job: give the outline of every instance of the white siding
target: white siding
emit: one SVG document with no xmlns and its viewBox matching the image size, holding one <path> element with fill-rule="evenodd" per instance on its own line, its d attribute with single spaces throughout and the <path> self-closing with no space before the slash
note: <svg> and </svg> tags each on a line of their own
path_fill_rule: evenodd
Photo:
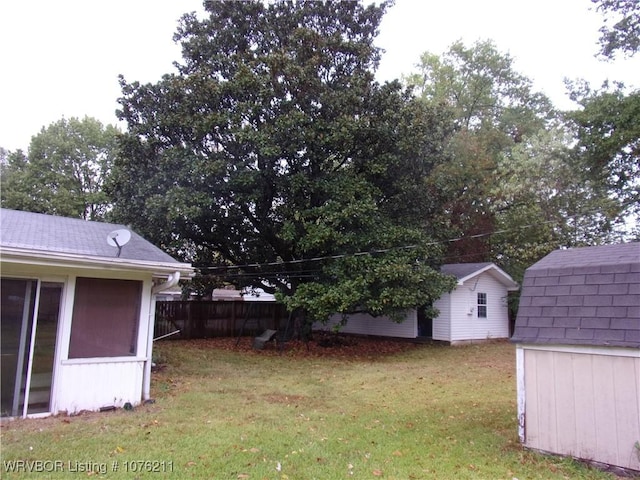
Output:
<svg viewBox="0 0 640 480">
<path fill-rule="evenodd" d="M 449 293 L 446 293 L 434 303 L 434 308 L 438 309 L 439 313 L 437 317 L 433 321 L 432 339 L 436 340 L 445 341 L 450 341 L 451 337 L 451 306 L 453 295 Z"/>
<path fill-rule="evenodd" d="M 587 347 L 573 347 L 560 350 L 522 347 L 524 368 L 518 371 L 524 378 L 518 380 L 519 396 L 524 398 L 525 445 L 533 449 L 585 459 L 636 470 L 640 470 L 640 460 L 636 443 L 640 437 L 640 352 L 630 349 L 614 349 Z"/>
<path fill-rule="evenodd" d="M 450 341 L 478 340 L 496 338 L 509 338 L 509 327 L 507 301 L 507 289 L 489 273 L 486 272 L 468 280 L 462 285 L 458 286 L 452 294 L 451 307 L 451 334 Z M 487 318 L 478 318 L 477 299 L 477 293 L 487 293 Z"/>
<path fill-rule="evenodd" d="M 139 404 L 142 396 L 143 372 L 144 359 L 127 359 L 120 362 L 113 358 L 91 359 L 92 362 L 66 361 L 58 368 L 56 380 L 56 393 L 53 406 L 53 413 L 64 412 L 71 414 L 84 410 L 97 410 L 103 407 L 115 406 L 120 407 L 129 402 L 133 405 Z"/>
<path fill-rule="evenodd" d="M 470 340 L 480 340 L 509 337 L 509 326 L 507 302 L 508 292 L 504 284 L 495 277 L 490 271 L 486 271 L 457 286 L 453 292 L 445 294 L 433 304 L 439 312 L 438 317 L 433 320 L 432 339 L 450 342 L 462 342 Z M 374 335 L 407 338 L 414 338 L 418 337 L 417 318 L 417 311 L 414 309 L 408 312 L 406 320 L 398 324 L 385 317 L 376 318 L 365 314 L 350 315 L 347 324 L 339 330 L 346 333 Z M 487 294 L 487 318 L 477 318 L 477 296 L 478 292 Z M 341 315 L 334 315 L 326 325 L 317 324 L 313 327 L 319 329 L 329 329 L 341 321 Z"/>
<path fill-rule="evenodd" d="M 406 338 L 417 338 L 417 311 L 413 309 L 408 311 L 405 320 L 400 323 L 395 322 L 387 317 L 374 317 L 368 314 L 360 313 L 349 315 L 348 320 L 346 325 L 340 328 L 340 331 L 345 333 Z M 333 315 L 325 325 L 319 324 L 315 324 L 315 328 L 323 330 L 329 330 L 341 321 L 342 315 Z"/>
</svg>

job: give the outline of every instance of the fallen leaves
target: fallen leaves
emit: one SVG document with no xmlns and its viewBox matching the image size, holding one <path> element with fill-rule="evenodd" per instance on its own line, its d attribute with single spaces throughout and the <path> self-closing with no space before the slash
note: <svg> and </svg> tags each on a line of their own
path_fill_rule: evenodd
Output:
<svg viewBox="0 0 640 480">
<path fill-rule="evenodd" d="M 119 454 L 120 454 L 126 451 L 125 450 L 124 448 L 120 446 L 116 446 L 116 447 L 112 452 L 111 450 L 110 455 Z"/>
<path fill-rule="evenodd" d="M 253 337 L 241 337 L 239 343 L 237 337 L 221 337 L 182 341 L 189 344 L 191 349 L 216 349 L 249 353 L 255 355 L 281 355 L 297 357 L 332 357 L 350 359 L 373 358 L 398 353 L 415 348 L 415 343 L 400 340 L 370 337 L 362 337 L 339 334 L 337 338 L 343 339 L 335 342 L 331 346 L 327 346 L 323 336 L 316 334 L 316 338 L 308 342 L 297 340 L 291 340 L 282 346 L 277 348 L 275 344 L 268 344 L 264 350 L 253 350 Z"/>
</svg>

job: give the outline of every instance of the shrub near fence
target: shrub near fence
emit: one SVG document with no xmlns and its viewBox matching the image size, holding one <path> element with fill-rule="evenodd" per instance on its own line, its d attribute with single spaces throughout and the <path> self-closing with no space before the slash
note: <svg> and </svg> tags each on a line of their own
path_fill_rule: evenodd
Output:
<svg viewBox="0 0 640 480">
<path fill-rule="evenodd" d="M 268 329 L 276 330 L 285 329 L 288 315 L 284 305 L 270 302 L 230 301 L 160 301 L 156 303 L 155 338 L 180 330 L 179 334 L 172 335 L 170 338 L 190 339 L 235 336 L 241 335 L 254 336 Z"/>
</svg>

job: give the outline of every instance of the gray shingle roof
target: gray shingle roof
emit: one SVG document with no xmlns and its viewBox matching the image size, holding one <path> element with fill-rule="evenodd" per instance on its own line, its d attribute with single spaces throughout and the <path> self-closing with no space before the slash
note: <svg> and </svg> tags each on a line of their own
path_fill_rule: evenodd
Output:
<svg viewBox="0 0 640 480">
<path fill-rule="evenodd" d="M 465 281 L 479 272 L 487 272 L 497 280 L 506 286 L 507 290 L 512 291 L 518 289 L 518 285 L 509 275 L 492 262 L 486 262 L 482 263 L 469 263 L 447 264 L 441 266 L 440 271 L 445 274 L 454 276 L 458 281 L 459 283 Z"/>
<path fill-rule="evenodd" d="M 118 248 L 108 245 L 106 240 L 109 233 L 115 230 L 127 228 L 121 225 L 89 221 L 49 215 L 4 209 L 0 209 L 0 249 L 9 247 L 26 249 L 36 252 L 52 252 L 93 257 L 110 258 L 115 258 L 118 252 Z M 131 240 L 122 248 L 120 259 L 164 263 L 180 263 L 173 258 L 134 232 L 131 232 Z"/>
<path fill-rule="evenodd" d="M 455 276 L 459 280 L 460 280 L 488 266 L 493 264 L 490 262 L 486 262 L 482 263 L 466 263 L 448 264 L 442 265 L 440 269 L 441 273 Z"/>
<path fill-rule="evenodd" d="M 605 346 L 640 347 L 640 242 L 590 247 L 554 251 L 525 271 L 516 323 L 512 341 L 520 343 L 586 345 Z"/>
</svg>

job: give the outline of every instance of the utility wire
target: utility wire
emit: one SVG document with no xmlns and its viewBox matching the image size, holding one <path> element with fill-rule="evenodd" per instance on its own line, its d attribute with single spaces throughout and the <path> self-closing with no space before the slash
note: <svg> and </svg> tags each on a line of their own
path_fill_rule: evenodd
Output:
<svg viewBox="0 0 640 480">
<path fill-rule="evenodd" d="M 246 264 L 242 265 L 214 266 L 195 266 L 202 271 L 223 271 L 254 268 L 262 268 L 266 267 L 294 265 L 312 262 L 318 262 L 322 261 L 372 255 L 394 251 L 416 249 L 420 247 L 417 245 L 402 246 L 351 253 L 331 255 L 285 261 Z M 465 240 L 476 239 L 501 234 L 508 233 L 547 224 L 556 224 L 557 220 L 550 220 L 531 224 L 524 225 L 514 229 L 505 229 L 453 238 L 444 240 L 428 242 L 423 246 L 434 246 L 443 244 L 459 242 Z M 261 275 L 280 275 L 285 276 L 289 273 L 294 274 L 301 273 L 310 271 L 275 271 L 273 272 L 261 272 Z M 248 273 L 244 275 L 256 275 Z"/>
<path fill-rule="evenodd" d="M 298 259 L 286 261 L 282 261 L 239 265 L 200 267 L 195 267 L 204 270 L 223 270 L 249 268 L 258 268 L 272 266 L 279 266 L 300 264 L 310 262 L 315 262 L 327 260 L 342 259 L 342 258 L 363 256 L 372 255 L 380 253 L 387 253 L 391 251 L 418 248 L 418 245 L 408 245 L 406 246 L 394 247 L 383 249 L 379 249 L 352 253 L 331 255 L 318 257 L 314 257 L 306 259 Z M 430 243 L 425 245 L 432 245 Z"/>
</svg>

